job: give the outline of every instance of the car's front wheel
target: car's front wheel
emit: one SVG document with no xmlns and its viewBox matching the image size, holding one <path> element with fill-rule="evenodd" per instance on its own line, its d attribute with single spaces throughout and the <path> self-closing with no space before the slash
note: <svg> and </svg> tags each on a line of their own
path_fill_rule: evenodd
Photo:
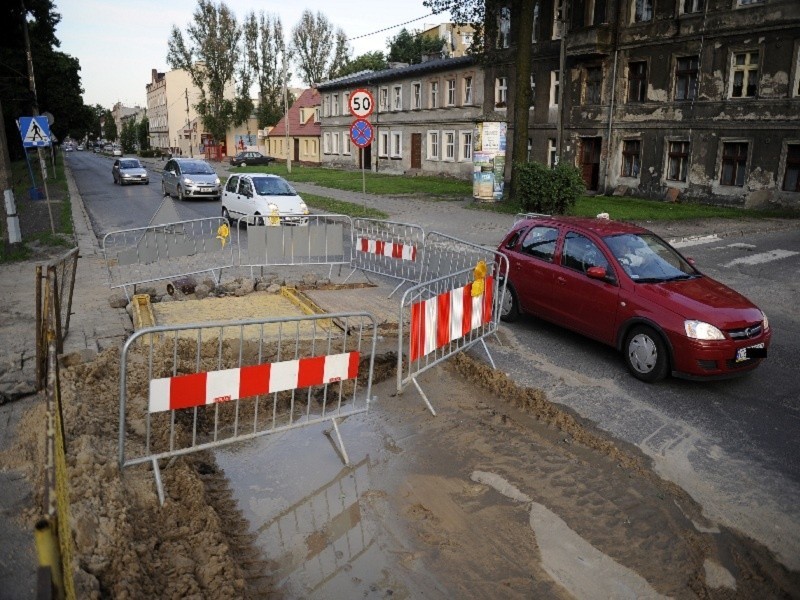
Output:
<svg viewBox="0 0 800 600">
<path fill-rule="evenodd" d="M 169 194 L 167 190 L 164 182 L 162 180 L 162 193 L 163 197 L 167 197 Z"/>
<path fill-rule="evenodd" d="M 229 213 L 229 212 L 226 207 L 222 207 L 221 215 L 223 219 L 225 219 L 229 226 L 233 226 L 233 222 Z"/>
<path fill-rule="evenodd" d="M 651 383 L 661 380 L 668 374 L 669 366 L 669 359 L 666 345 L 662 337 L 650 327 L 644 325 L 640 325 L 633 328 L 628 334 L 625 341 L 623 350 L 626 363 L 631 374 L 638 379 L 647 383 Z"/>
<path fill-rule="evenodd" d="M 182 188 L 179 186 L 177 189 L 177 200 L 180 201 L 184 201 L 185 199 Z"/>
<path fill-rule="evenodd" d="M 515 289 L 511 283 L 507 283 L 505 294 L 502 301 L 500 315 L 501 320 L 508 322 L 513 322 L 517 320 L 520 314 L 518 300 Z"/>
</svg>

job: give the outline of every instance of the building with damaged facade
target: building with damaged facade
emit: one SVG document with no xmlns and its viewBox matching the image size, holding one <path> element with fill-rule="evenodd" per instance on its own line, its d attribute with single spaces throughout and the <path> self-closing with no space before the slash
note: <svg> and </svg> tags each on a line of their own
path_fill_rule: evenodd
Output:
<svg viewBox="0 0 800 600">
<path fill-rule="evenodd" d="M 680 198 L 741 206 L 778 204 L 800 206 L 800 0 L 535 0 L 531 46 L 532 65 L 528 160 L 553 164 L 559 158 L 578 166 L 589 190 L 657 198 Z M 514 50 L 508 42 L 514 37 L 510 10 L 501 10 L 497 30 L 498 59 L 486 66 L 487 97 L 493 81 L 494 111 L 501 116 L 508 111 L 509 128 L 514 97 Z"/>
</svg>

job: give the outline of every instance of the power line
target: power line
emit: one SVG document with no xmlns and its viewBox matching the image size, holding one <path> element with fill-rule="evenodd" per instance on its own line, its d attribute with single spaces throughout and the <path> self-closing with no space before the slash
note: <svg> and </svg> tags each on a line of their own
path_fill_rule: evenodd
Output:
<svg viewBox="0 0 800 600">
<path fill-rule="evenodd" d="M 435 12 L 431 13 L 399 24 L 398 24 L 387 27 L 370 33 L 348 38 L 347 41 L 351 41 L 355 40 L 360 39 L 374 35 L 408 24 L 439 14 Z"/>
</svg>

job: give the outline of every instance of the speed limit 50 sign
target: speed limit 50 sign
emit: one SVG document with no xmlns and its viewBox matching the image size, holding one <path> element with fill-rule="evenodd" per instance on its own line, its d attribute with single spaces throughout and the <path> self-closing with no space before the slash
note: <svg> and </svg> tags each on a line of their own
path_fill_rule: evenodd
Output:
<svg viewBox="0 0 800 600">
<path fill-rule="evenodd" d="M 374 99 L 372 94 L 366 89 L 357 89 L 350 94 L 349 101 L 349 110 L 352 115 L 359 118 L 364 118 L 368 116 L 373 112 L 374 106 Z"/>
</svg>

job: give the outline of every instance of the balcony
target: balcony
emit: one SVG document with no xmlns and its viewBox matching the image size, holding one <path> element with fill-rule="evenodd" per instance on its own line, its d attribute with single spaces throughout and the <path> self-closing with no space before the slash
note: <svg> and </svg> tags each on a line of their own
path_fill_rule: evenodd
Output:
<svg viewBox="0 0 800 600">
<path fill-rule="evenodd" d="M 609 55 L 613 48 L 613 30 L 610 24 L 604 24 L 602 25 L 594 26 L 570 30 L 566 39 L 566 52 L 569 57 L 583 57 L 602 56 Z"/>
</svg>

